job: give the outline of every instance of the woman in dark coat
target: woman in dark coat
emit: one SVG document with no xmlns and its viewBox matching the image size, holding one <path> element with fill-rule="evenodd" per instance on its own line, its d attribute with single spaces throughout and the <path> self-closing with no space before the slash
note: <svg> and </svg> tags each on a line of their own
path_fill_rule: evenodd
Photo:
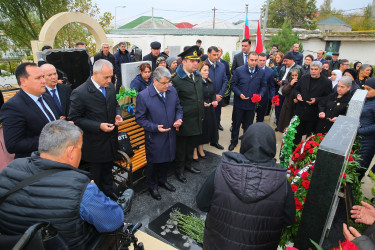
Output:
<svg viewBox="0 0 375 250">
<path fill-rule="evenodd" d="M 352 95 L 350 91 L 352 84 L 351 77 L 347 76 L 343 76 L 340 80 L 336 85 L 337 87 L 337 91 L 329 95 L 318 103 L 319 114 L 319 118 L 318 124 L 316 130 L 317 133 L 328 133 L 328 132 L 339 115 L 345 115 L 347 110 L 348 105 Z"/>
<path fill-rule="evenodd" d="M 200 157 L 205 158 L 205 154 L 203 150 L 203 144 L 212 143 L 218 143 L 218 132 L 215 113 L 214 108 L 219 104 L 216 100 L 215 86 L 212 82 L 210 78 L 208 78 L 209 70 L 209 62 L 200 62 L 197 67 L 197 69 L 202 75 L 203 82 L 202 87 L 203 93 L 204 107 L 204 117 L 202 127 L 202 135 L 198 137 L 197 142 L 197 146 L 194 150 L 193 156 L 193 160 L 198 161 L 198 152 Z"/>
<path fill-rule="evenodd" d="M 370 78 L 372 79 L 367 80 L 364 87 L 368 92 L 366 96 L 366 101 L 362 110 L 360 118 L 360 126 L 358 129 L 357 135 L 362 137 L 358 140 L 362 146 L 359 152 L 361 159 L 359 162 L 364 169 L 360 169 L 356 170 L 361 174 L 358 179 L 361 180 L 368 168 L 374 156 L 375 152 L 375 78 Z M 373 166 L 372 170 L 374 173 L 375 169 Z"/>
<path fill-rule="evenodd" d="M 286 79 L 285 84 L 282 90 L 283 96 L 285 97 L 283 105 L 280 114 L 279 122 L 277 127 L 278 131 L 283 132 L 285 128 L 289 125 L 290 121 L 294 115 L 294 111 L 295 105 L 293 98 L 293 90 L 296 85 L 301 77 L 302 73 L 300 69 L 295 68 L 290 70 Z"/>
<path fill-rule="evenodd" d="M 140 70 L 140 74 L 135 77 L 130 84 L 130 88 L 133 89 L 133 88 L 138 92 L 140 92 L 148 87 L 153 81 L 151 75 L 152 70 L 151 69 L 151 65 L 147 63 L 143 63 L 139 66 Z"/>
<path fill-rule="evenodd" d="M 365 83 L 371 76 L 372 74 L 372 66 L 368 64 L 362 64 L 359 69 L 358 77 L 359 78 L 355 80 L 358 86 L 362 89 L 364 89 Z"/>
</svg>

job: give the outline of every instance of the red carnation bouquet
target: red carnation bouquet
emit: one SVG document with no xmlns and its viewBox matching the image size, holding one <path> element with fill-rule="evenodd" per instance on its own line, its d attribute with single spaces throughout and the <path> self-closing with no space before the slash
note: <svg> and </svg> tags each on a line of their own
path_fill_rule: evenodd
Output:
<svg viewBox="0 0 375 250">
<path fill-rule="evenodd" d="M 255 102 L 256 108 L 256 109 L 260 106 L 259 102 L 261 101 L 261 95 L 257 94 L 253 94 L 252 98 L 251 96 L 251 100 L 254 104 Z"/>
<path fill-rule="evenodd" d="M 271 101 L 273 105 L 274 103 L 274 106 L 279 106 L 280 104 L 280 100 L 279 95 L 275 95 L 272 99 Z"/>
</svg>

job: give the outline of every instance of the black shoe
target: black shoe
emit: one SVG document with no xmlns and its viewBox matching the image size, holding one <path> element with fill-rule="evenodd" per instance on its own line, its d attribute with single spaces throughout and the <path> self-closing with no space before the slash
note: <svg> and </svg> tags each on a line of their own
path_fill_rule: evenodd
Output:
<svg viewBox="0 0 375 250">
<path fill-rule="evenodd" d="M 239 140 L 242 140 L 243 136 L 242 134 L 239 138 Z"/>
<path fill-rule="evenodd" d="M 186 168 L 187 170 L 191 172 L 197 174 L 202 172 L 198 169 L 193 167 L 189 167 L 191 168 Z"/>
<path fill-rule="evenodd" d="M 182 173 L 178 174 L 176 174 L 177 179 L 181 182 L 184 183 L 188 182 L 187 181 L 187 180 L 184 174 Z"/>
<path fill-rule="evenodd" d="M 120 206 L 123 209 L 124 213 L 130 212 L 131 207 L 132 203 L 132 198 L 133 200 L 134 193 L 133 189 L 126 189 L 122 194 L 117 201 L 117 202 Z"/>
<path fill-rule="evenodd" d="M 152 197 L 157 200 L 161 200 L 161 196 L 157 189 L 149 189 L 149 191 Z"/>
<path fill-rule="evenodd" d="M 235 144 L 231 143 L 228 148 L 229 151 L 233 151 L 237 144 Z"/>
<path fill-rule="evenodd" d="M 202 158 L 203 159 L 207 159 L 207 156 L 206 155 L 202 156 L 198 153 L 198 157 Z"/>
<path fill-rule="evenodd" d="M 166 181 L 165 183 L 161 184 L 158 185 L 162 187 L 163 187 L 169 191 L 174 192 L 176 191 L 176 188 L 171 184 Z"/>
<path fill-rule="evenodd" d="M 200 160 L 196 159 L 193 158 L 194 163 L 195 162 L 200 162 L 198 161 Z"/>
<path fill-rule="evenodd" d="M 277 127 L 274 129 L 277 133 L 279 131 Z"/>
<path fill-rule="evenodd" d="M 119 198 L 116 193 L 111 193 L 108 197 L 112 200 L 116 202 L 117 202 L 117 201 Z"/>
<path fill-rule="evenodd" d="M 215 147 L 220 150 L 223 150 L 225 148 L 223 146 L 218 143 L 210 143 L 211 146 Z"/>
<path fill-rule="evenodd" d="M 219 130 L 223 131 L 223 128 L 221 124 L 219 124 L 218 127 Z"/>
</svg>

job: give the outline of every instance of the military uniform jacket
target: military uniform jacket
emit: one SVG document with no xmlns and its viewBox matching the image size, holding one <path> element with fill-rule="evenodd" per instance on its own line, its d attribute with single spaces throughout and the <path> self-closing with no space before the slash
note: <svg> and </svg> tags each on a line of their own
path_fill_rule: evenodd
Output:
<svg viewBox="0 0 375 250">
<path fill-rule="evenodd" d="M 194 80 L 188 77 L 181 64 L 176 70 L 176 73 L 172 76 L 171 80 L 173 85 L 177 91 L 183 111 L 183 121 L 182 125 L 176 133 L 177 135 L 182 136 L 189 136 L 198 135 L 202 133 L 202 122 L 204 115 L 203 95 L 202 84 L 202 78 L 200 72 L 196 71 L 194 73 Z"/>
</svg>

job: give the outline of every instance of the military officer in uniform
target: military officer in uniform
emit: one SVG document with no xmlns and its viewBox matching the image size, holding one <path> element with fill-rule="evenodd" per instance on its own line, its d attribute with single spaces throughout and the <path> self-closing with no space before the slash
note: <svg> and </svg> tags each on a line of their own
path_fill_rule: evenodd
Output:
<svg viewBox="0 0 375 250">
<path fill-rule="evenodd" d="M 182 57 L 182 64 L 178 66 L 175 73 L 171 79 L 173 85 L 177 91 L 183 110 L 183 124 L 176 133 L 176 145 L 175 168 L 177 179 L 185 184 L 187 181 L 183 171 L 186 169 L 193 173 L 200 173 L 200 171 L 192 166 L 194 145 L 195 146 L 197 138 L 202 132 L 202 121 L 204 114 L 204 110 L 202 84 L 202 78 L 200 72 L 196 70 L 199 59 L 198 55 L 199 47 L 195 45 L 189 48 L 177 56 Z"/>
</svg>

